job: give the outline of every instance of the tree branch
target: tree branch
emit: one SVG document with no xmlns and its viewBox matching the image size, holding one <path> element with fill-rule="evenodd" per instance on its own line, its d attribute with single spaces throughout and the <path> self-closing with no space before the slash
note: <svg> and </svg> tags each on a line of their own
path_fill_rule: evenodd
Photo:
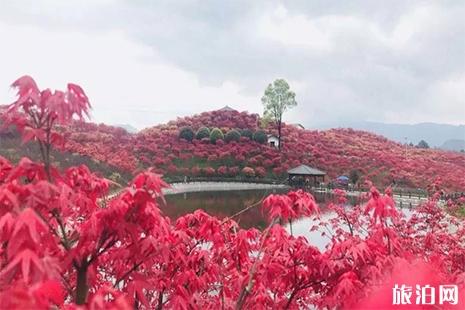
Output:
<svg viewBox="0 0 465 310">
<path fill-rule="evenodd" d="M 252 266 L 249 276 L 249 280 L 247 285 L 243 288 L 239 296 L 238 300 L 236 304 L 236 310 L 240 310 L 243 306 L 245 301 L 253 286 L 253 278 L 256 272 L 261 253 L 262 253 L 264 248 L 265 242 L 272 227 L 277 223 L 279 219 L 275 218 L 270 224 L 267 228 L 264 234 L 263 238 L 259 251 L 257 255 L 257 258 Z"/>
</svg>

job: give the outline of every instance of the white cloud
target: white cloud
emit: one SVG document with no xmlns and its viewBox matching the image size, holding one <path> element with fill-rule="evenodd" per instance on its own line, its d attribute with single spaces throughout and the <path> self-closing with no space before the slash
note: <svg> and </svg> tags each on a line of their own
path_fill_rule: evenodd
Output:
<svg viewBox="0 0 465 310">
<path fill-rule="evenodd" d="M 275 10 L 268 12 L 257 21 L 258 35 L 270 40 L 275 41 L 290 47 L 302 47 L 322 52 L 327 51 L 331 48 L 330 39 L 327 33 L 322 25 L 306 18 L 304 15 L 297 15 L 293 16 L 289 15 L 286 9 L 283 5 L 279 5 Z"/>
<path fill-rule="evenodd" d="M 432 5 L 423 5 L 408 12 L 402 16 L 392 32 L 386 39 L 386 42 L 393 48 L 397 49 L 409 47 L 411 48 L 415 41 L 413 40 L 414 36 L 423 33 L 429 29 L 437 26 L 440 21 L 440 16 L 437 14 L 439 10 L 438 8 Z"/>
<path fill-rule="evenodd" d="M 91 35 L 77 32 L 52 32 L 29 26 L 10 26 L 0 23 L 0 42 L 6 42 L 8 47 L 0 50 L 0 67 L 2 71 L 0 78 L 0 102 L 7 103 L 13 101 L 14 92 L 7 88 L 15 79 L 24 74 L 28 74 L 34 77 L 41 88 L 63 89 L 67 82 L 78 83 L 84 88 L 92 102 L 94 121 L 112 123 L 129 123 L 140 128 L 167 121 L 182 115 L 188 115 L 202 111 L 218 109 L 227 104 L 240 109 L 259 112 L 259 97 L 241 95 L 241 87 L 230 81 L 224 81 L 219 87 L 202 86 L 195 75 L 162 61 L 153 49 L 131 41 L 124 34 L 117 32 Z"/>
<path fill-rule="evenodd" d="M 64 88 L 66 81 L 79 82 L 87 91 L 95 107 L 95 120 L 113 123 L 131 123 L 139 127 L 166 121 L 179 116 L 215 109 L 227 104 L 242 110 L 261 112 L 260 98 L 265 86 L 275 78 L 286 78 L 296 92 L 299 106 L 286 115 L 286 120 L 317 126 L 321 123 L 337 123 L 341 120 L 363 120 L 401 122 L 422 122 L 427 121 L 465 123 L 463 86 L 465 43 L 465 4 L 459 1 L 348 1 L 307 1 L 297 2 L 237 0 L 219 3 L 212 1 L 136 1 L 106 0 L 82 2 L 78 1 L 5 1 L 0 12 L 0 68 L 0 103 L 12 97 L 6 87 L 20 75 L 26 73 L 33 75 L 42 87 Z"/>
<path fill-rule="evenodd" d="M 465 116 L 465 73 L 459 75 L 451 76 L 447 79 L 439 81 L 433 85 L 425 94 L 424 109 L 419 110 L 421 117 L 427 117 L 433 115 L 433 118 L 441 119 L 444 118 L 448 119 L 450 123 L 458 124 L 462 124 Z"/>
</svg>

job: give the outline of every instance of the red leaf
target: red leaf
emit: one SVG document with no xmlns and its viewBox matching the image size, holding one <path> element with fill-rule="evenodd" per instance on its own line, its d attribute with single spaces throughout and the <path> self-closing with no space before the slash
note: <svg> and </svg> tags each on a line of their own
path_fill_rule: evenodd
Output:
<svg viewBox="0 0 465 310">
<path fill-rule="evenodd" d="M 37 299 L 41 300 L 44 305 L 49 305 L 50 301 L 51 302 L 56 305 L 61 305 L 64 303 L 65 293 L 62 286 L 58 281 L 54 280 L 47 280 L 49 281 L 42 282 L 39 287 L 35 289 L 33 293 Z"/>
<path fill-rule="evenodd" d="M 28 284 L 31 277 L 32 272 L 32 278 L 36 279 L 44 277 L 44 270 L 43 265 L 36 253 L 29 249 L 25 249 L 20 252 L 13 258 L 11 262 L 7 264 L 5 268 L 0 272 L 0 277 L 9 281 L 14 277 L 17 272 L 21 271 L 24 281 Z"/>
</svg>

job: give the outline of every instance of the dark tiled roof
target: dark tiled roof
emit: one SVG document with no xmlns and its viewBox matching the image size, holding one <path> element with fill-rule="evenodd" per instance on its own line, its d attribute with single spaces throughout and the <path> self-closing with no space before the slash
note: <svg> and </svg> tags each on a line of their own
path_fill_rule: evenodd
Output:
<svg viewBox="0 0 465 310">
<path fill-rule="evenodd" d="M 326 173 L 322 171 L 315 168 L 310 167 L 306 165 L 300 165 L 300 166 L 290 169 L 286 172 L 289 174 L 304 175 L 313 175 L 322 176 L 326 175 Z"/>
<path fill-rule="evenodd" d="M 226 105 L 226 106 L 218 110 L 219 111 L 236 111 L 236 110 Z"/>
</svg>

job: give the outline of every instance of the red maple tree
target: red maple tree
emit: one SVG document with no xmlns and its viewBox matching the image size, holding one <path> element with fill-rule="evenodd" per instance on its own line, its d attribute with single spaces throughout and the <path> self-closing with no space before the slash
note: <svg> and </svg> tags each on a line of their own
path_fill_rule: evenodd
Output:
<svg viewBox="0 0 465 310">
<path fill-rule="evenodd" d="M 4 124 L 16 126 L 22 133 L 24 140 L 35 140 L 40 147 L 43 162 L 37 163 L 25 158 L 15 165 L 0 157 L 0 304 L 7 309 L 48 309 L 56 307 L 74 309 L 163 309 L 225 309 L 266 308 L 299 309 L 313 306 L 319 308 L 366 308 L 375 305 L 386 308 L 392 305 L 391 286 L 399 281 L 418 281 L 414 284 L 457 283 L 462 297 L 465 274 L 465 230 L 461 222 L 445 213 L 446 207 L 453 211 L 463 207 L 461 200 L 444 203 L 434 194 L 408 218 L 396 208 L 389 190 L 383 195 L 372 187 L 368 203 L 348 207 L 344 192 L 338 190 L 335 202 L 329 206 L 332 216 L 320 218 L 319 208 L 311 194 L 302 191 L 270 196 L 263 201 L 263 210 L 269 214 L 269 226 L 262 231 L 255 229 L 241 229 L 232 217 L 221 220 L 200 210 L 182 217 L 173 222 L 161 212 L 157 202 L 167 184 L 151 170 L 140 173 L 115 199 L 106 200 L 110 182 L 97 176 L 84 166 L 74 167 L 61 171 L 53 167 L 50 156 L 50 147 L 61 142 L 60 127 L 84 116 L 90 107 L 88 100 L 80 87 L 70 84 L 65 92 L 39 91 L 33 79 L 26 76 L 12 84 L 18 89 L 18 98 L 4 114 Z M 317 248 L 304 236 L 295 236 L 279 224 L 280 220 L 298 220 L 301 216 L 316 217 L 315 226 L 307 228 L 329 237 L 325 249 Z"/>
</svg>

